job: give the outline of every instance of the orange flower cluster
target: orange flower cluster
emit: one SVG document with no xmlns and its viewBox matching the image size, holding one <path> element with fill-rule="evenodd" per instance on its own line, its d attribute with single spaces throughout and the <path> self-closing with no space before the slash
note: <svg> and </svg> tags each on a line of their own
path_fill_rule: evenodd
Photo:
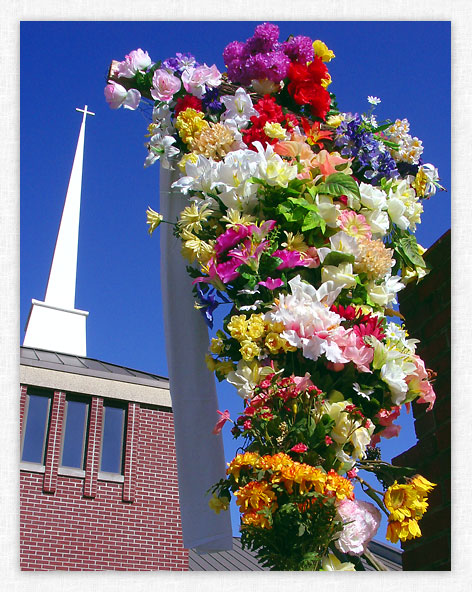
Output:
<svg viewBox="0 0 472 592">
<path fill-rule="evenodd" d="M 266 529 L 271 527 L 270 514 L 264 511 L 264 508 L 268 508 L 272 514 L 278 507 L 276 493 L 271 489 L 271 484 L 282 483 L 289 495 L 293 494 L 294 484 L 298 485 L 298 493 L 303 494 L 312 491 L 319 493 L 327 497 L 336 497 L 339 501 L 345 498 L 354 499 L 354 490 L 351 481 L 341 476 L 332 469 L 327 473 L 313 466 L 295 461 L 287 454 L 282 452 L 274 455 L 260 456 L 256 453 L 245 452 L 247 453 L 237 455 L 228 465 L 227 474 L 233 476 L 236 482 L 239 482 L 240 472 L 243 467 L 254 470 L 265 470 L 268 474 L 266 479 L 261 481 L 251 481 L 236 491 L 237 503 L 242 514 L 242 523 L 248 525 L 256 525 Z M 307 509 L 306 504 L 300 504 L 301 511 Z"/>
</svg>

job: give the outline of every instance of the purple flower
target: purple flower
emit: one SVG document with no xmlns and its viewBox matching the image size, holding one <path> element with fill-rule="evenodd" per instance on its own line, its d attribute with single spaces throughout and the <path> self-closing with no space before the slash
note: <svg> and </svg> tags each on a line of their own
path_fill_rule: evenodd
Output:
<svg viewBox="0 0 472 592">
<path fill-rule="evenodd" d="M 282 46 L 284 53 L 289 57 L 291 61 L 296 61 L 305 64 L 314 60 L 314 53 L 312 41 L 309 37 L 303 36 L 296 36 L 283 43 Z"/>
<path fill-rule="evenodd" d="M 216 299 L 216 297 L 212 289 L 208 290 L 206 294 L 202 291 L 198 284 L 197 289 L 199 304 L 201 305 L 200 309 L 199 309 L 207 325 L 211 328 L 213 328 L 213 313 L 215 309 L 219 306 L 219 302 Z"/>
<path fill-rule="evenodd" d="M 222 110 L 222 103 L 218 100 L 219 94 L 219 88 L 211 88 L 207 86 L 205 94 L 202 97 L 202 106 L 210 111 L 218 112 Z"/>
<path fill-rule="evenodd" d="M 176 57 L 169 58 L 163 61 L 162 67 L 171 69 L 175 71 L 179 71 L 180 73 L 189 68 L 195 68 L 200 65 L 192 54 L 188 53 L 183 54 L 181 53 L 176 53 Z"/>
<path fill-rule="evenodd" d="M 259 53 L 266 53 L 274 50 L 279 44 L 278 42 L 279 38 L 279 30 L 278 26 L 270 23 L 264 23 L 257 26 L 254 33 L 253 37 L 247 40 L 245 45 L 244 52 L 245 55 L 253 55 Z"/>
</svg>

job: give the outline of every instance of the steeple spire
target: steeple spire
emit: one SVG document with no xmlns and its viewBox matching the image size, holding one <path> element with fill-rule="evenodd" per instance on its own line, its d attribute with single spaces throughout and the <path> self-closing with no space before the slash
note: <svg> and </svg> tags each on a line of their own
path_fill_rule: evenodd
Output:
<svg viewBox="0 0 472 592">
<path fill-rule="evenodd" d="M 23 345 L 78 355 L 86 356 L 86 320 L 88 312 L 75 309 L 75 298 L 80 208 L 86 115 L 94 115 L 85 105 L 84 109 L 76 108 L 83 116 L 59 230 L 50 271 L 44 302 L 33 299 Z"/>
</svg>

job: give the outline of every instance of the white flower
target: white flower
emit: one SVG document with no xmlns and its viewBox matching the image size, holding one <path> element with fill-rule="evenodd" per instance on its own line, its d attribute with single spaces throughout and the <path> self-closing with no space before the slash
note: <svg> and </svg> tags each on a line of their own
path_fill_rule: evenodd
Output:
<svg viewBox="0 0 472 592">
<path fill-rule="evenodd" d="M 226 380 L 236 388 L 240 396 L 245 399 L 250 399 L 257 384 L 267 375 L 273 373 L 273 370 L 271 366 L 260 367 L 257 362 L 246 362 L 243 360 L 239 360 L 236 371 L 232 371 L 227 375 Z"/>
<path fill-rule="evenodd" d="M 122 106 L 127 109 L 134 110 L 138 108 L 141 98 L 141 93 L 136 89 L 131 89 L 128 91 L 121 85 L 113 81 L 109 81 L 108 85 L 105 87 L 104 92 L 106 101 L 112 109 L 116 109 Z"/>
<path fill-rule="evenodd" d="M 362 205 L 372 210 L 385 210 L 387 207 L 387 197 L 386 193 L 382 190 L 369 184 L 361 183 L 360 182 L 359 189 L 361 197 L 361 201 Z"/>
<path fill-rule="evenodd" d="M 321 571 L 356 571 L 354 564 L 350 562 L 341 562 L 333 553 L 328 553 L 330 554 L 322 559 L 322 564 Z"/>
<path fill-rule="evenodd" d="M 323 266 L 321 270 L 321 277 L 323 282 L 331 281 L 336 287 L 347 288 L 355 287 L 357 274 L 353 274 L 353 267 L 351 263 L 344 262 L 336 266 Z"/>
<path fill-rule="evenodd" d="M 357 383 L 353 383 L 353 390 L 360 396 L 368 400 L 370 400 L 370 396 L 373 394 L 374 390 L 372 389 L 366 388 L 362 390 L 359 384 Z"/>
<path fill-rule="evenodd" d="M 282 187 L 287 187 L 289 181 L 295 178 L 298 172 L 297 166 L 292 166 L 282 159 L 278 154 L 274 153 L 272 146 L 269 143 L 264 151 L 261 142 L 257 141 L 253 143 L 257 150 L 261 158 L 258 169 L 258 177 L 267 182 L 268 184 L 273 186 L 278 185 Z"/>
<path fill-rule="evenodd" d="M 250 121 L 250 117 L 259 114 L 254 108 L 250 97 L 243 88 L 238 88 L 233 96 L 221 96 L 220 101 L 226 106 L 226 110 L 222 115 L 220 120 L 224 122 L 229 119 L 234 120 L 239 129 L 243 129 L 247 127 Z"/>
<path fill-rule="evenodd" d="M 161 165 L 167 169 L 173 169 L 173 168 L 168 160 L 179 154 L 179 149 L 172 145 L 177 141 L 174 137 L 158 133 L 152 136 L 148 145 L 149 153 L 144 164 L 145 168 L 151 165 L 157 160 L 161 159 Z"/>
<path fill-rule="evenodd" d="M 367 98 L 368 102 L 372 105 L 377 105 L 381 103 L 381 99 L 377 97 L 373 96 L 368 96 Z"/>
<path fill-rule="evenodd" d="M 397 302 L 395 294 L 406 287 L 402 282 L 400 276 L 394 275 L 396 276 L 387 276 L 381 284 L 377 284 L 373 281 L 368 283 L 366 287 L 370 299 L 376 304 L 384 307 L 391 303 L 395 303 Z"/>
</svg>

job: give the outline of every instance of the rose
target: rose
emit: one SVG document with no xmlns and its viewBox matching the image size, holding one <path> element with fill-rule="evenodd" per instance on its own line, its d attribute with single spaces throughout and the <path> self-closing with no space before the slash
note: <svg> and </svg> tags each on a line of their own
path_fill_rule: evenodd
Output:
<svg viewBox="0 0 472 592">
<path fill-rule="evenodd" d="M 182 81 L 186 90 L 193 95 L 201 99 L 204 94 L 205 94 L 207 86 L 213 88 L 219 86 L 221 82 L 221 75 L 215 64 L 210 67 L 204 64 L 195 68 L 189 68 L 182 73 Z"/>
<path fill-rule="evenodd" d="M 287 89 L 289 93 L 297 104 L 302 105 L 309 104 L 313 115 L 325 119 L 327 113 L 330 105 L 330 96 L 328 92 L 322 85 L 322 81 L 327 79 L 329 75 L 326 67 L 318 56 L 308 66 L 293 61 L 290 65 L 288 73 L 289 83 Z"/>
<path fill-rule="evenodd" d="M 181 83 L 180 79 L 174 76 L 165 70 L 159 69 L 154 72 L 152 82 L 151 95 L 155 100 L 159 100 L 165 102 L 170 102 L 172 99 L 174 94 L 178 92 L 181 87 Z"/>
</svg>

